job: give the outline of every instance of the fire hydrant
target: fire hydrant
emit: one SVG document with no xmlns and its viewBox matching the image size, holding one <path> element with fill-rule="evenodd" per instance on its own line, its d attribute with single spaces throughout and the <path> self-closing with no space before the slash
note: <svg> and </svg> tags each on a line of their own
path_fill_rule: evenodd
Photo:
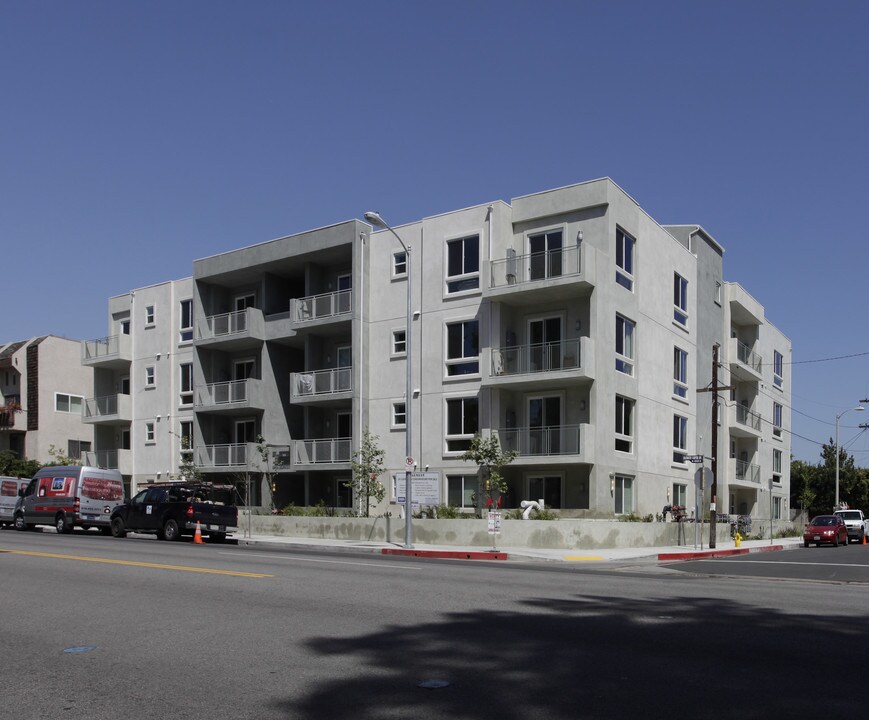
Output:
<svg viewBox="0 0 869 720">
<path fill-rule="evenodd" d="M 735 547 L 737 548 L 741 547 L 742 535 L 737 531 L 734 537 L 735 541 Z"/>
</svg>

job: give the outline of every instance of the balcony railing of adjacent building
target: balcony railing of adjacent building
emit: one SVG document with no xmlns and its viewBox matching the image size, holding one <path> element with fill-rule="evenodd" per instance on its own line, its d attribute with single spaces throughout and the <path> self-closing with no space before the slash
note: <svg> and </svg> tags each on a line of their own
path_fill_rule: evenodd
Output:
<svg viewBox="0 0 869 720">
<path fill-rule="evenodd" d="M 114 418 L 132 420 L 131 407 L 131 397 L 126 394 L 114 394 L 112 395 L 86 399 L 83 408 L 83 419 L 98 420 L 102 418 Z"/>
<path fill-rule="evenodd" d="M 737 405 L 736 410 L 736 417 L 737 423 L 748 427 L 756 431 L 760 431 L 761 425 L 761 416 L 742 405 Z"/>
<path fill-rule="evenodd" d="M 120 334 L 92 340 L 86 340 L 81 342 L 82 360 L 85 363 L 103 360 L 131 360 L 131 335 Z"/>
<path fill-rule="evenodd" d="M 758 484 L 760 483 L 760 466 L 741 460 L 736 460 L 735 465 L 735 480 L 742 481 Z"/>
<path fill-rule="evenodd" d="M 241 380 L 210 383 L 196 388 L 195 407 L 210 407 L 249 403 L 252 399 L 254 387 L 261 381 L 251 378 Z"/>
<path fill-rule="evenodd" d="M 498 433 L 499 442 L 504 451 L 516 451 L 519 457 L 541 456 L 548 455 L 575 455 L 580 454 L 580 425 L 564 425 L 560 426 L 515 428 L 499 428 Z"/>
<path fill-rule="evenodd" d="M 345 392 L 352 390 L 352 367 L 343 367 L 303 373 L 291 373 L 292 399 L 322 396 Z"/>
<path fill-rule="evenodd" d="M 292 459 L 293 463 L 298 465 L 348 463 L 352 460 L 352 438 L 336 438 L 334 439 L 311 439 L 294 441 Z"/>
<path fill-rule="evenodd" d="M 557 342 L 553 342 L 492 349 L 492 374 L 496 376 L 556 371 L 581 367 L 580 338 Z"/>
<path fill-rule="evenodd" d="M 352 309 L 352 290 L 342 290 L 300 298 L 292 298 L 290 310 L 291 314 L 291 320 L 295 322 L 303 322 L 324 319 L 350 313 Z"/>
<path fill-rule="evenodd" d="M 749 367 L 757 373 L 762 374 L 762 356 L 753 351 L 750 347 L 738 340 L 737 345 L 737 358 L 739 362 Z"/>
<path fill-rule="evenodd" d="M 127 449 L 115 449 L 111 450 L 91 451 L 83 452 L 81 459 L 83 464 L 89 466 L 104 469 L 112 469 L 119 470 L 124 474 L 130 474 L 130 464 L 131 450 Z"/>
<path fill-rule="evenodd" d="M 517 285 L 560 277 L 577 275 L 581 274 L 581 246 L 576 245 L 554 250 L 523 255 L 516 255 L 509 251 L 507 258 L 490 262 L 490 288 Z"/>
</svg>

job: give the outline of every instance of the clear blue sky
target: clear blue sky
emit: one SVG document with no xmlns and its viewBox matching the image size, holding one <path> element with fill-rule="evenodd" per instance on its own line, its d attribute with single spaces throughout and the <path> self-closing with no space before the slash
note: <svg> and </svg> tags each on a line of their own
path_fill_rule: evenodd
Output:
<svg viewBox="0 0 869 720">
<path fill-rule="evenodd" d="M 105 335 L 108 296 L 192 273 L 192 260 L 379 210 L 393 225 L 467 206 L 610 175 L 661 224 L 700 223 L 725 247 L 725 279 L 739 282 L 765 306 L 769 318 L 793 341 L 793 451 L 796 458 L 816 462 L 821 443 L 835 434 L 835 416 L 869 395 L 869 323 L 867 317 L 869 254 L 865 232 L 869 66 L 869 2 L 528 1 L 344 2 L 185 0 L 0 0 L 0 239 L 5 297 L 0 342 L 50 333 L 81 339 Z M 855 428 L 869 417 L 868 411 L 848 413 L 841 420 L 841 439 L 860 465 L 869 466 L 869 435 Z"/>
</svg>

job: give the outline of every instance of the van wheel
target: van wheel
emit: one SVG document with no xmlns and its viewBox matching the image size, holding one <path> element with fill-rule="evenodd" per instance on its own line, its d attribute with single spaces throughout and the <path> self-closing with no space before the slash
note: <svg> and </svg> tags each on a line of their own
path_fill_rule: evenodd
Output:
<svg viewBox="0 0 869 720">
<path fill-rule="evenodd" d="M 168 541 L 176 541 L 181 539 L 181 532 L 177 522 L 173 519 L 168 519 L 164 525 L 163 532 L 164 539 Z"/>
<path fill-rule="evenodd" d="M 72 524 L 68 521 L 66 515 L 63 513 L 59 513 L 56 518 L 55 525 L 58 534 L 67 534 L 72 532 L 73 528 Z"/>
<path fill-rule="evenodd" d="M 14 517 L 14 528 L 19 531 L 25 531 L 29 529 L 26 523 L 25 523 L 23 514 L 19 514 Z"/>
<path fill-rule="evenodd" d="M 113 537 L 118 538 L 122 538 L 126 537 L 126 533 L 125 526 L 123 519 L 119 517 L 116 517 L 111 520 L 111 524 L 110 531 Z"/>
</svg>

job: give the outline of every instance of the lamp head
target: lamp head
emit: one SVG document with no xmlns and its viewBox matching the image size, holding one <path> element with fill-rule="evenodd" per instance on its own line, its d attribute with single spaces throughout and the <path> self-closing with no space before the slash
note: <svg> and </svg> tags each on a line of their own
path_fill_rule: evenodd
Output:
<svg viewBox="0 0 869 720">
<path fill-rule="evenodd" d="M 378 212 L 369 211 L 364 214 L 364 219 L 372 225 L 375 226 L 384 228 L 388 227 L 386 222 L 382 218 Z"/>
</svg>

